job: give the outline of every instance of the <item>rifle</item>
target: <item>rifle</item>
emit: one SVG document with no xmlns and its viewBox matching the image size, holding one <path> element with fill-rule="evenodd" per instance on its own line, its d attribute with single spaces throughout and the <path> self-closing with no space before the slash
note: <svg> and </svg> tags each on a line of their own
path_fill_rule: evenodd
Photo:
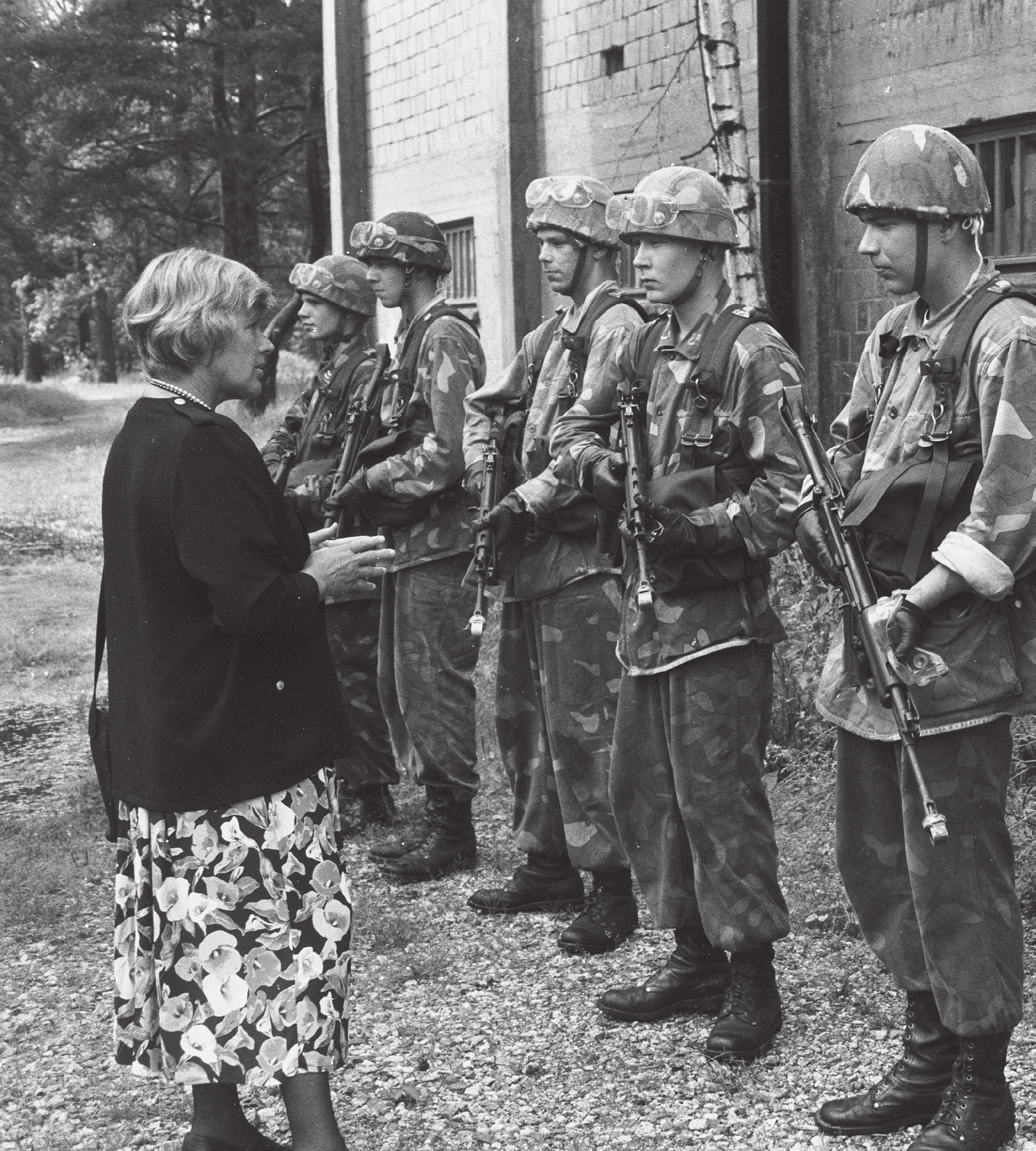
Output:
<svg viewBox="0 0 1036 1151">
<path fill-rule="evenodd" d="M 288 479 L 297 457 L 297 449 L 291 448 L 282 457 L 277 466 L 272 476 L 273 481 L 278 491 L 283 493 L 286 489 Z"/>
<path fill-rule="evenodd" d="M 620 390 L 618 394 L 619 425 L 621 434 L 620 448 L 626 463 L 625 484 L 625 516 L 628 533 L 635 546 L 638 572 L 636 598 L 639 609 L 645 610 L 653 605 L 652 581 L 646 547 L 653 537 L 637 499 L 646 494 L 645 485 L 650 470 L 645 464 L 643 444 L 646 392 L 635 384 Z"/>
<path fill-rule="evenodd" d="M 917 749 L 920 733 L 920 722 L 906 686 L 890 667 L 887 658 L 888 645 L 885 622 L 875 608 L 878 599 L 871 573 L 865 561 L 863 550 L 855 529 L 843 526 L 845 495 L 840 482 L 820 442 L 812 415 L 805 406 L 801 384 L 784 387 L 780 414 L 794 438 L 813 485 L 813 500 L 826 542 L 838 568 L 847 638 L 855 657 L 870 673 L 883 704 L 892 710 L 905 757 L 915 781 L 925 813 L 923 825 L 933 845 L 946 841 L 948 834 L 945 817 L 938 811 L 925 780 Z"/>
<path fill-rule="evenodd" d="M 328 498 L 333 499 L 343 486 L 357 471 L 360 453 L 367 441 L 375 420 L 375 411 L 380 398 L 380 391 L 390 359 L 388 345 L 380 344 L 377 349 L 374 366 L 365 388 L 357 391 L 350 402 L 346 415 L 342 451 Z M 325 517 L 325 528 L 337 524 L 339 535 L 347 529 L 345 510 L 328 512 Z"/>
<path fill-rule="evenodd" d="M 475 534 L 473 567 L 476 577 L 476 597 L 474 610 L 469 620 L 469 631 L 473 637 L 478 638 L 482 636 L 486 619 L 486 587 L 497 580 L 498 556 L 495 529 L 487 526 L 479 529 Z M 504 428 L 503 419 L 499 417 L 493 419 L 487 440 L 483 448 L 482 459 L 483 476 L 478 516 L 483 519 L 501 498 L 502 476 L 502 463 L 501 444 Z"/>
</svg>

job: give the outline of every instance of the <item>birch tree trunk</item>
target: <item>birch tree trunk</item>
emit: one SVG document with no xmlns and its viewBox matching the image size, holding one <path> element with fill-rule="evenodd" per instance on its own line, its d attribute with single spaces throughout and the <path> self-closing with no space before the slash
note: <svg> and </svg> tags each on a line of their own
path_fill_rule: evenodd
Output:
<svg viewBox="0 0 1036 1151">
<path fill-rule="evenodd" d="M 738 246 L 727 255 L 734 293 L 739 303 L 752 307 L 765 305 L 765 292 L 758 251 L 758 226 L 755 190 L 752 182 L 740 76 L 740 58 L 731 0 L 697 0 L 697 22 L 706 95 L 717 158 L 717 176 L 729 196 L 737 224 Z"/>
</svg>

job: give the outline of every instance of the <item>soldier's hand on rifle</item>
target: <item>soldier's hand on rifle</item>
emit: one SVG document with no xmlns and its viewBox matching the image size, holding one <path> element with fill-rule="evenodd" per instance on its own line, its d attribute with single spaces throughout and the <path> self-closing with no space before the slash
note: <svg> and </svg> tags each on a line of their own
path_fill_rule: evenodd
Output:
<svg viewBox="0 0 1036 1151">
<path fill-rule="evenodd" d="M 482 462 L 480 461 L 468 466 L 465 471 L 463 485 L 465 490 L 476 505 L 480 504 L 485 470 Z"/>
<path fill-rule="evenodd" d="M 650 559 L 657 559 L 685 555 L 695 549 L 699 543 L 696 526 L 688 517 L 673 509 L 655 502 L 644 496 L 639 496 L 636 502 L 644 517 L 649 535 L 646 544 Z"/>
<path fill-rule="evenodd" d="M 807 505 L 797 518 L 795 525 L 795 536 L 805 558 L 819 577 L 831 585 L 837 585 L 839 581 L 838 567 L 831 552 L 822 528 L 819 514 L 815 508 Z"/>
<path fill-rule="evenodd" d="M 905 597 L 900 600 L 887 625 L 887 634 L 892 651 L 896 658 L 905 663 L 909 662 L 924 633 L 931 624 L 931 616 L 922 608 Z"/>
<path fill-rule="evenodd" d="M 327 513 L 341 516 L 344 512 L 347 518 L 358 514 L 371 493 L 365 470 L 360 470 L 327 499 L 325 506 Z"/>
<path fill-rule="evenodd" d="M 607 511 L 618 512 L 622 510 L 625 500 L 625 483 L 626 463 L 622 453 L 609 451 L 599 457 L 592 465 L 590 478 L 592 494 L 600 507 Z"/>
<path fill-rule="evenodd" d="M 515 492 L 511 492 L 484 515 L 476 518 L 471 525 L 475 532 L 488 528 L 495 531 L 497 546 L 502 545 L 510 540 L 522 538 L 533 524 L 535 516 L 525 505 L 520 496 Z"/>
</svg>

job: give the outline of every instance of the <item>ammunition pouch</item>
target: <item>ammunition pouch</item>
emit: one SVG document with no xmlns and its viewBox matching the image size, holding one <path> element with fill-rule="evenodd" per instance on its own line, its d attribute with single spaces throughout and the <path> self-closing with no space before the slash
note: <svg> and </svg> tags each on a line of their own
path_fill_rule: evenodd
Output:
<svg viewBox="0 0 1036 1151">
<path fill-rule="evenodd" d="M 689 514 L 729 499 L 734 493 L 747 491 L 755 474 L 751 465 L 715 465 L 683 470 L 650 479 L 647 483 L 647 495 L 650 500 L 684 514 Z M 656 574 L 656 588 L 660 591 L 672 590 L 695 591 L 727 587 L 753 577 L 768 578 L 769 566 L 767 560 L 752 558 L 740 550 L 672 557 L 652 561 L 652 569 Z"/>
<path fill-rule="evenodd" d="M 936 565 L 930 556 L 945 536 L 966 518 L 983 461 L 976 446 L 974 453 L 951 455 L 947 444 L 940 444 L 896 465 L 865 476 L 856 482 L 846 496 L 843 526 L 858 529 L 864 554 L 879 594 L 909 587 Z"/>
</svg>

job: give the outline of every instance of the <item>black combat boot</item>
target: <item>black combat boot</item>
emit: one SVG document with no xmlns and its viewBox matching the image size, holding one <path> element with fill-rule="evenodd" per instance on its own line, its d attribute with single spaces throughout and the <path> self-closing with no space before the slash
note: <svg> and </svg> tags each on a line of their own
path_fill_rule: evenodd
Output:
<svg viewBox="0 0 1036 1151">
<path fill-rule="evenodd" d="M 609 1017 L 625 1021 L 652 1021 L 683 1013 L 713 1014 L 720 1008 L 730 979 L 730 966 L 725 952 L 710 943 L 699 923 L 695 926 L 679 928 L 674 931 L 676 946 L 663 967 L 652 973 L 643 983 L 631 987 L 611 989 L 603 993 L 596 1001 L 600 1010 Z"/>
<path fill-rule="evenodd" d="M 368 853 L 368 859 L 379 864 L 399 858 L 422 846 L 436 829 L 438 816 L 431 803 L 430 793 L 426 790 L 424 810 L 414 826 L 402 834 L 389 837 L 374 844 Z"/>
<path fill-rule="evenodd" d="M 431 809 L 431 832 L 418 847 L 394 859 L 384 859 L 381 870 L 385 877 L 400 883 L 421 882 L 444 877 L 459 871 L 474 869 L 476 861 L 476 840 L 471 811 L 472 799 L 458 799 L 449 791 L 442 789 L 428 789 L 428 799 Z"/>
<path fill-rule="evenodd" d="M 600 954 L 612 951 L 636 929 L 639 923 L 637 904 L 632 889 L 632 876 L 629 868 L 618 871 L 608 872 L 593 872 L 593 886 L 584 911 L 571 922 L 558 938 L 558 946 L 568 954 Z"/>
<path fill-rule="evenodd" d="M 395 822 L 396 808 L 390 789 L 387 785 L 369 785 L 358 788 L 356 793 L 359 803 L 359 827 L 377 826 L 388 827 Z"/>
<path fill-rule="evenodd" d="M 769 1051 L 782 1024 L 781 1002 L 773 964 L 773 948 L 770 943 L 759 947 L 731 955 L 731 979 L 719 1015 L 705 1044 L 705 1056 L 716 1061 L 745 1063 L 752 1062 Z"/>
<path fill-rule="evenodd" d="M 929 992 L 908 992 L 903 1040 L 903 1054 L 880 1081 L 863 1094 L 825 1101 L 814 1117 L 819 1130 L 832 1135 L 856 1135 L 887 1134 L 914 1125 L 927 1123 L 937 1112 L 950 1079 L 959 1048 L 958 1038 L 941 1023 L 933 994 Z"/>
<path fill-rule="evenodd" d="M 952 1077 L 936 1114 L 909 1146 L 908 1151 L 995 1151 L 1015 1135 L 1015 1104 L 1004 1074 L 1010 1031 L 990 1036 L 959 1037 L 959 1053 L 953 1067 Z"/>
<path fill-rule="evenodd" d="M 529 853 L 527 862 L 516 869 L 507 885 L 503 887 L 477 889 L 468 899 L 468 905 L 474 909 L 489 914 L 510 914 L 520 912 L 554 911 L 572 908 L 581 904 L 584 898 L 583 882 L 579 873 L 571 864 L 567 857 L 561 858 L 533 853 Z"/>
</svg>

